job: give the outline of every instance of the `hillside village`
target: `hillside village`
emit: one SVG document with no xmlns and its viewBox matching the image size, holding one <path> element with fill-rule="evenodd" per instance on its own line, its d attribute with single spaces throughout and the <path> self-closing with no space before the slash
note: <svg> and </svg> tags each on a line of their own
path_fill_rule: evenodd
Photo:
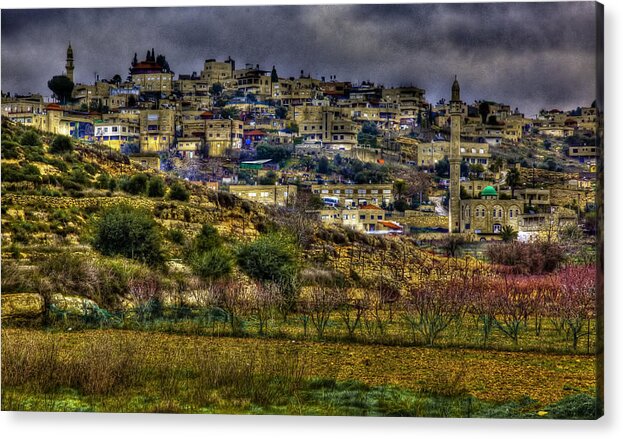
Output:
<svg viewBox="0 0 623 439">
<path fill-rule="evenodd" d="M 566 419 L 595 419 L 603 415 L 603 93 L 599 69 L 599 25 L 604 16 L 596 2 L 569 6 L 556 4 L 384 5 L 169 8 L 71 9 L 2 11 L 4 77 L 1 101 L 1 246 L 2 411 L 72 411 L 93 412 Z M 106 61 L 106 77 L 93 73 Z"/>
<path fill-rule="evenodd" d="M 388 87 L 366 81 L 358 83 L 337 80 L 335 76 L 316 78 L 302 70 L 299 77 L 280 78 L 276 66 L 265 70 L 256 64 L 237 65 L 235 60 L 206 59 L 200 72 L 174 74 L 165 57 L 150 49 L 142 60 L 135 54 L 125 79 L 120 75 L 86 84 L 73 84 L 74 70 L 82 67 L 70 44 L 66 54 L 66 72 L 49 80 L 55 99 L 50 103 L 40 95 L 17 96 L 2 92 L 2 117 L 46 133 L 63 135 L 107 149 L 110 155 L 120 153 L 139 167 L 167 172 L 214 191 L 226 191 L 242 199 L 273 206 L 303 206 L 308 215 L 326 224 L 344 226 L 369 234 L 416 234 L 422 239 L 435 239 L 450 230 L 448 213 L 452 140 L 452 113 L 459 118 L 457 143 L 460 147 L 460 195 L 465 225 L 456 230 L 474 240 L 498 239 L 504 227 L 511 227 L 524 241 L 543 235 L 553 240 L 568 226 L 578 225 L 591 234 L 594 230 L 595 195 L 598 115 L 593 105 L 564 111 L 551 108 L 529 118 L 511 105 L 482 100 L 470 104 L 459 101 L 427 102 L 424 90 L 415 86 Z"/>
</svg>

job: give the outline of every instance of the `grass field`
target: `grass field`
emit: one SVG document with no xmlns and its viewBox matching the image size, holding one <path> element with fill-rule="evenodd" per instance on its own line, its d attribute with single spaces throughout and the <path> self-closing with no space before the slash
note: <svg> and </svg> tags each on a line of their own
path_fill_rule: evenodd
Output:
<svg viewBox="0 0 623 439">
<path fill-rule="evenodd" d="M 2 329 L 2 410 L 209 413 L 254 413 L 273 414 L 489 417 L 594 417 L 594 395 L 596 373 L 594 356 L 549 354 L 533 352 L 502 352 L 490 350 L 405 347 L 286 340 L 174 335 L 122 330 L 49 331 L 26 329 Z"/>
</svg>

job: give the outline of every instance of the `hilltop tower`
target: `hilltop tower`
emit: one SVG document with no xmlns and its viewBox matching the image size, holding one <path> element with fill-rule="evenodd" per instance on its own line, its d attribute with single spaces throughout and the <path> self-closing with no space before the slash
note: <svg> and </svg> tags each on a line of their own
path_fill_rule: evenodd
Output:
<svg viewBox="0 0 623 439">
<path fill-rule="evenodd" d="M 66 71 L 66 77 L 72 81 L 73 83 L 74 81 L 74 65 L 73 50 L 70 43 L 69 44 L 67 51 L 66 66 L 65 65 Z"/>
<path fill-rule="evenodd" d="M 456 233 L 460 231 L 460 173 L 461 161 L 460 142 L 462 109 L 462 103 L 460 99 L 460 87 L 456 75 L 452 88 L 452 97 L 450 103 L 451 131 L 449 158 L 450 171 L 449 194 L 449 233 Z"/>
</svg>

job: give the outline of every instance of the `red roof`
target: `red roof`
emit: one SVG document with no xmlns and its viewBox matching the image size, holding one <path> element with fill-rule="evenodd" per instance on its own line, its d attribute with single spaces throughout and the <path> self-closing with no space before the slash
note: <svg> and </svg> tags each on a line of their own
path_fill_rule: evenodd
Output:
<svg viewBox="0 0 623 439">
<path fill-rule="evenodd" d="M 359 207 L 360 210 L 383 210 L 383 209 L 377 206 L 370 204 L 366 205 L 364 205 Z"/>
<path fill-rule="evenodd" d="M 205 118 L 212 118 L 214 114 L 213 113 L 209 111 L 206 111 L 202 113 L 201 112 L 200 117 Z"/>
<path fill-rule="evenodd" d="M 377 222 L 388 228 L 394 230 L 402 230 L 402 227 L 395 223 L 390 221 L 379 221 Z"/>
<path fill-rule="evenodd" d="M 162 66 L 156 62 L 152 62 L 142 61 L 132 66 L 131 70 L 131 74 L 146 73 L 162 72 Z"/>
<path fill-rule="evenodd" d="M 61 106 L 60 105 L 55 103 L 50 103 L 52 104 L 48 104 L 46 107 L 47 110 L 60 111 L 62 111 L 63 110 Z"/>
<path fill-rule="evenodd" d="M 244 135 L 247 136 L 263 136 L 267 135 L 267 133 L 261 130 L 250 130 L 252 131 L 245 132 Z"/>
</svg>

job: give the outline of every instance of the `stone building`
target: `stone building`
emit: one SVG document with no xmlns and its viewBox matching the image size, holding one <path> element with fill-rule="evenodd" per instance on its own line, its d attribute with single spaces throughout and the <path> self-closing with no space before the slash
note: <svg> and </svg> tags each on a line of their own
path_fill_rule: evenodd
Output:
<svg viewBox="0 0 623 439">
<path fill-rule="evenodd" d="M 160 152 L 168 150 L 174 139 L 175 131 L 175 114 L 174 110 L 162 109 L 160 110 L 145 110 L 140 112 L 139 120 L 140 122 L 140 148 L 141 152 Z"/>
<path fill-rule="evenodd" d="M 501 233 L 503 227 L 509 225 L 517 232 L 521 223 L 521 217 L 523 213 L 523 201 L 515 199 L 507 200 L 503 200 L 499 199 L 497 191 L 491 186 L 486 186 L 480 193 L 479 198 L 464 200 L 460 200 L 460 233 L 491 234 Z"/>
<path fill-rule="evenodd" d="M 393 184 L 333 184 L 329 185 L 313 184 L 311 188 L 312 193 L 319 195 L 322 198 L 336 198 L 339 206 L 352 207 L 369 204 L 376 205 L 388 206 L 394 202 L 393 189 Z"/>
<path fill-rule="evenodd" d="M 174 73 L 164 67 L 157 62 L 152 49 L 151 57 L 132 65 L 130 70 L 131 78 L 131 82 L 140 87 L 140 93 L 159 93 L 167 95 L 173 91 L 173 79 Z"/>
<path fill-rule="evenodd" d="M 291 205 L 295 200 L 297 192 L 297 187 L 294 185 L 231 185 L 228 189 L 229 192 L 243 199 L 261 203 L 261 204 L 283 206 Z"/>
<path fill-rule="evenodd" d="M 233 119 L 213 119 L 205 121 L 205 142 L 207 149 L 208 157 L 223 157 L 227 155 L 236 155 L 236 152 L 239 152 L 242 146 L 243 137 L 244 133 L 242 121 Z"/>
</svg>

